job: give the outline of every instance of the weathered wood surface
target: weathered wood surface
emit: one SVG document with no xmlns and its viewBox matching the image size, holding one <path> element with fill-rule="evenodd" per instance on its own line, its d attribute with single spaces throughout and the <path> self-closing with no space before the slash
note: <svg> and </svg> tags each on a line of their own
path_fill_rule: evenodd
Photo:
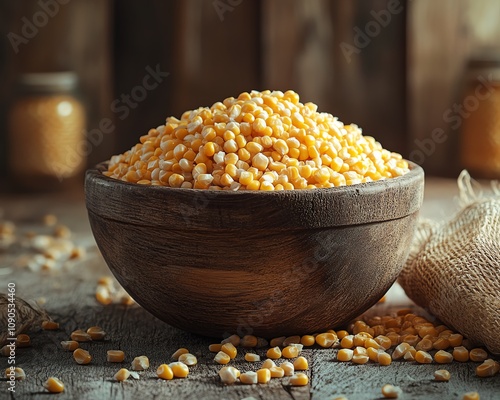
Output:
<svg viewBox="0 0 500 400">
<path fill-rule="evenodd" d="M 464 391 L 477 390 L 483 399 L 496 400 L 500 398 L 500 376 L 487 379 L 477 378 L 474 373 L 475 364 L 453 363 L 444 367 L 452 373 L 452 380 L 447 383 L 433 382 L 433 371 L 442 367 L 435 364 L 425 365 L 403 362 L 395 362 L 386 368 L 371 363 L 360 366 L 335 362 L 335 349 L 306 349 L 303 353 L 310 362 L 310 386 L 301 388 L 289 388 L 286 379 L 274 380 L 268 385 L 245 386 L 241 385 L 223 386 L 216 375 L 220 367 L 213 362 L 213 354 L 208 351 L 208 345 L 212 340 L 177 330 L 158 320 L 139 307 L 101 306 L 94 299 L 97 278 L 109 272 L 93 244 L 82 197 L 76 193 L 63 199 L 52 196 L 30 197 L 23 198 L 6 196 L 0 197 L 0 206 L 8 219 L 18 221 L 27 227 L 34 220 L 48 212 L 53 212 L 74 231 L 76 241 L 89 245 L 89 256 L 86 262 L 72 270 L 48 275 L 44 275 L 18 269 L 7 275 L 11 259 L 6 254 L 0 255 L 0 291 L 4 291 L 8 282 L 16 282 L 16 295 L 23 298 L 47 298 L 46 309 L 61 325 L 60 331 L 41 331 L 31 334 L 33 347 L 18 350 L 16 361 L 26 371 L 27 379 L 17 383 L 14 399 L 48 399 L 42 385 L 47 376 L 58 376 L 66 383 L 66 391 L 57 397 L 61 399 L 135 399 L 139 398 L 192 399 L 243 399 L 249 397 L 257 399 L 331 399 L 342 394 L 353 400 L 381 399 L 380 388 L 385 383 L 397 384 L 404 390 L 404 399 L 460 399 Z M 77 328 L 86 328 L 92 325 L 101 325 L 108 333 L 106 341 L 82 344 L 93 356 L 92 364 L 85 366 L 75 365 L 70 352 L 63 352 L 58 342 L 68 339 L 70 332 Z M 456 192 L 455 183 L 445 180 L 428 180 L 422 215 L 430 217 L 441 217 L 452 212 L 453 196 Z M 169 362 L 171 354 L 182 345 L 198 356 L 199 363 L 185 380 L 160 381 L 155 378 L 155 370 L 160 363 Z M 132 358 L 139 355 L 147 355 L 151 361 L 151 369 L 142 373 L 140 381 L 113 382 L 111 378 L 119 368 L 129 366 Z M 106 363 L 106 350 L 120 348 L 126 352 L 126 360 L 123 365 Z M 410 303 L 395 287 L 389 297 L 389 302 L 376 307 L 401 307 Z M 248 370 L 252 365 L 243 361 L 241 353 L 232 365 Z M 0 380 L 0 399 L 8 399 L 7 382 Z M 3 370 L 7 365 L 6 359 L 0 356 L 0 366 Z M 264 349 L 256 351 L 262 355 L 266 354 Z"/>
</svg>

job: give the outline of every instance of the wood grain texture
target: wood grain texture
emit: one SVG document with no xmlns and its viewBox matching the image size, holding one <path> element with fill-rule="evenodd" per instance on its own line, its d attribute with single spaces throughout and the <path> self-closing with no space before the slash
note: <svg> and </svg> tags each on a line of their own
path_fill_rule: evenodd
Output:
<svg viewBox="0 0 500 400">
<path fill-rule="evenodd" d="M 37 197 L 29 196 L 0 196 L 0 207 L 8 217 L 19 224 L 19 229 L 31 229 L 30 224 L 48 212 L 56 213 L 62 222 L 70 226 L 78 243 L 89 243 L 89 257 L 80 268 L 55 274 L 41 275 L 15 268 L 10 274 L 0 276 L 0 286 L 12 281 L 16 282 L 18 296 L 28 299 L 43 296 L 47 299 L 46 308 L 53 317 L 61 323 L 61 331 L 39 331 L 30 334 L 34 345 L 30 348 L 19 349 L 17 362 L 27 372 L 27 380 L 17 383 L 15 396 L 10 397 L 6 394 L 7 382 L 0 378 L 0 398 L 45 400 L 49 397 L 41 386 L 48 376 L 58 376 L 66 383 L 66 392 L 56 396 L 60 400 L 73 399 L 91 400 L 100 399 L 133 400 L 140 398 L 148 399 L 165 398 L 178 399 L 239 400 L 251 396 L 259 400 L 304 399 L 329 400 L 342 394 L 353 400 L 372 400 L 381 398 L 380 389 L 384 383 L 394 383 L 402 387 L 405 393 L 403 399 L 428 400 L 460 399 L 463 393 L 476 389 L 484 400 L 497 400 L 500 392 L 500 376 L 481 380 L 474 375 L 475 364 L 457 363 L 446 365 L 453 377 L 449 383 L 432 382 L 433 371 L 443 367 L 437 364 L 419 365 L 414 363 L 396 362 L 387 368 L 371 364 L 359 366 L 335 362 L 336 349 L 305 349 L 304 354 L 310 363 L 310 385 L 303 388 L 291 388 L 285 380 L 272 380 L 269 385 L 241 385 L 223 386 L 216 375 L 220 367 L 213 362 L 213 354 L 208 352 L 207 346 L 212 340 L 175 329 L 155 318 L 140 307 L 102 306 L 93 299 L 97 278 L 110 272 L 94 246 L 83 199 L 73 192 L 64 197 L 49 195 Z M 74 328 L 85 328 L 96 324 L 102 326 L 108 333 L 105 341 L 85 344 L 81 346 L 89 349 L 94 359 L 90 365 L 80 366 L 75 364 L 69 352 L 64 352 L 58 343 L 68 338 Z M 421 211 L 424 217 L 444 217 L 452 212 L 452 198 L 457 193 L 455 181 L 430 179 L 426 184 L 426 197 Z M 159 381 L 155 378 L 155 369 L 161 363 L 170 361 L 170 355 L 182 345 L 198 356 L 199 364 L 192 369 L 187 380 Z M 133 357 L 145 354 L 151 359 L 151 369 L 140 373 L 141 381 L 114 382 L 110 379 L 120 367 L 129 367 Z M 385 312 L 396 304 L 401 308 L 412 304 L 394 291 L 388 297 L 388 304 L 376 306 L 379 312 Z M 105 362 L 107 349 L 124 349 L 126 357 L 124 364 L 109 364 Z M 231 363 L 244 371 L 260 367 L 242 361 L 244 351 Z M 0 268 L 9 267 L 9 253 L 1 253 Z M 6 359 L 0 356 L 0 369 L 7 366 Z M 301 301 L 300 293 L 295 297 L 295 302 Z M 264 356 L 264 349 L 256 351 Z"/>
<path fill-rule="evenodd" d="M 407 255 L 423 195 L 423 170 L 414 164 L 410 173 L 399 178 L 359 185 L 328 189 L 272 192 L 230 191 L 216 192 L 135 185 L 108 178 L 96 170 L 87 172 L 86 196 L 92 230 L 103 255 L 118 280 L 142 306 L 164 321 L 191 332 L 219 337 L 226 333 L 255 334 L 266 338 L 325 330 L 345 323 L 377 302 L 396 279 Z M 299 294 L 303 300 L 298 306 L 294 301 Z"/>
</svg>

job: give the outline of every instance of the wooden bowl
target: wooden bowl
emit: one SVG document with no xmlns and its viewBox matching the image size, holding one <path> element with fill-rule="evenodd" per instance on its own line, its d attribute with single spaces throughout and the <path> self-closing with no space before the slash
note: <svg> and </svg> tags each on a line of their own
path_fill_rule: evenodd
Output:
<svg viewBox="0 0 500 400">
<path fill-rule="evenodd" d="M 403 177 L 337 188 L 270 192 L 238 191 L 213 191 L 137 185 L 102 176 L 105 165 L 87 171 L 85 181 L 86 201 L 91 227 L 97 243 L 109 267 L 120 283 L 138 303 L 158 318 L 176 327 L 198 334 L 217 337 L 228 334 L 252 334 L 268 338 L 277 336 L 318 332 L 343 325 L 375 304 L 395 281 L 407 256 L 423 195 L 424 175 L 422 168 L 410 162 L 411 171 Z"/>
</svg>

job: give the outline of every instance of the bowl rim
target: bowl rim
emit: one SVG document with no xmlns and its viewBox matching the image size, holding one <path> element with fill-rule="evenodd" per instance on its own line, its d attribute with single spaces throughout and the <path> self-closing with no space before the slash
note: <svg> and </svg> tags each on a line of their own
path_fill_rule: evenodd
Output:
<svg viewBox="0 0 500 400">
<path fill-rule="evenodd" d="M 107 168 L 108 161 L 102 162 L 87 170 L 85 176 L 85 196 L 88 212 L 113 220 L 141 225 L 178 227 L 184 225 L 191 229 L 217 228 L 226 229 L 236 229 L 240 224 L 244 224 L 249 228 L 271 228 L 278 219 L 282 221 L 281 228 L 323 228 L 331 226 L 342 226 L 385 221 L 405 217 L 419 210 L 423 200 L 424 170 L 419 165 L 407 160 L 411 170 L 404 175 L 388 179 L 338 187 L 282 191 L 240 191 L 195 189 L 145 185 L 122 181 L 102 174 Z M 245 207 L 249 209 L 244 218 L 231 212 Z M 146 221 L 140 217 L 155 212 L 157 219 Z M 386 203 L 390 206 L 384 210 L 379 206 Z M 269 207 L 268 212 L 263 212 L 262 207 Z M 284 220 L 284 214 L 290 214 Z M 332 209 L 340 212 L 331 213 Z"/>
</svg>

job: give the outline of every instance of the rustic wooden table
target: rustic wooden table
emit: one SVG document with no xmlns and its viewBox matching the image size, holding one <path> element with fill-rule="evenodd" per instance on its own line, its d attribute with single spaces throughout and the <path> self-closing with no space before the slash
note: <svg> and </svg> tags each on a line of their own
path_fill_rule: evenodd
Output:
<svg viewBox="0 0 500 400">
<path fill-rule="evenodd" d="M 215 363 L 207 346 L 215 340 L 180 331 L 160 321 L 138 306 L 100 305 L 95 299 L 96 281 L 101 276 L 110 274 L 95 245 L 88 225 L 82 192 L 63 195 L 0 195 L 0 205 L 4 218 L 15 221 L 20 232 L 34 228 L 34 222 L 49 212 L 57 215 L 60 221 L 71 228 L 74 241 L 87 247 L 88 254 L 84 261 L 67 270 L 48 273 L 35 272 L 14 266 L 15 256 L 8 251 L 0 255 L 0 292 L 6 292 L 8 282 L 16 283 L 16 296 L 26 299 L 46 299 L 45 308 L 62 326 L 59 331 L 40 331 L 31 333 L 32 347 L 16 350 L 16 365 L 25 369 L 27 380 L 17 382 L 14 393 L 8 392 L 9 383 L 4 379 L 0 383 L 0 399 L 14 398 L 47 399 L 42 383 L 50 376 L 60 377 L 65 383 L 65 392 L 57 396 L 62 399 L 136 399 L 140 398 L 185 399 L 331 399 L 344 394 L 349 400 L 380 399 L 380 387 L 386 383 L 398 385 L 404 391 L 403 399 L 461 399 L 463 393 L 474 390 L 479 392 L 482 400 L 500 399 L 500 375 L 486 379 L 476 377 L 474 363 L 455 363 L 445 366 L 452 374 L 452 379 L 446 383 L 434 382 L 433 373 L 439 366 L 435 364 L 421 365 L 410 362 L 395 362 L 385 368 L 376 364 L 357 365 L 335 361 L 336 350 L 309 348 L 303 349 L 303 355 L 310 361 L 310 384 L 305 387 L 289 387 L 286 378 L 273 380 L 267 385 L 222 385 L 217 374 L 221 366 Z M 427 179 L 425 199 L 421 214 L 426 217 L 444 218 L 455 209 L 453 197 L 457 194 L 456 184 L 451 180 Z M 74 329 L 100 325 L 107 331 L 106 341 L 81 344 L 93 354 L 92 364 L 80 366 L 73 361 L 71 353 L 61 350 L 60 342 L 67 339 Z M 189 378 L 164 381 L 156 378 L 155 372 L 158 365 L 170 361 L 171 354 L 179 347 L 186 347 L 198 357 L 199 364 L 190 368 Z M 141 374 L 141 379 L 120 383 L 112 380 L 114 373 L 121 367 L 128 367 L 132 358 L 146 354 L 151 360 L 151 368 Z M 413 305 L 398 286 L 393 286 L 387 297 L 387 302 L 376 306 L 384 311 Z M 106 363 L 106 352 L 110 349 L 123 349 L 127 355 L 123 365 Z M 251 367 L 240 355 L 231 363 L 245 371 Z M 0 367 L 7 368 L 7 359 L 0 356 Z M 264 357 L 265 349 L 256 351 Z M 3 320 L 0 329 L 5 330 Z"/>
</svg>

